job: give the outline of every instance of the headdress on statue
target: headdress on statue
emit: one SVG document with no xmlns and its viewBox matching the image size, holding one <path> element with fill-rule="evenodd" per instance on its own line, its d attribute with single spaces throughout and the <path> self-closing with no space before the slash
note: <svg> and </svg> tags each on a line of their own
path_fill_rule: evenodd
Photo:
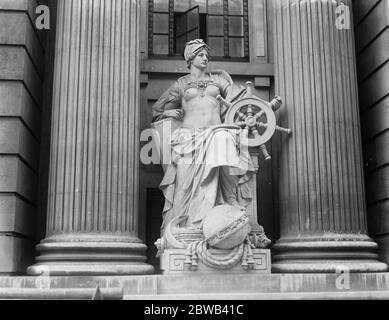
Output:
<svg viewBox="0 0 389 320">
<path fill-rule="evenodd" d="M 186 44 L 184 55 L 186 61 L 188 66 L 188 68 L 190 68 L 191 62 L 201 50 L 206 49 L 209 53 L 209 46 L 201 39 L 196 39 L 188 42 Z"/>
</svg>

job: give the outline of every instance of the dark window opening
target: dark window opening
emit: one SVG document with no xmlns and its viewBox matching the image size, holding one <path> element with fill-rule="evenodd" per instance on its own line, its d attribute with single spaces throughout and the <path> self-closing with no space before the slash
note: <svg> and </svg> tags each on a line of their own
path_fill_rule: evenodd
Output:
<svg viewBox="0 0 389 320">
<path fill-rule="evenodd" d="M 200 39 L 202 39 L 206 40 L 207 38 L 207 14 L 200 13 L 199 15 L 200 21 L 200 27 L 199 31 L 200 35 Z"/>
<path fill-rule="evenodd" d="M 203 39 L 208 43 L 211 48 L 211 54 L 213 58 L 220 59 L 249 59 L 249 53 L 248 6 L 248 0 L 149 0 L 149 55 L 156 57 L 182 57 L 186 43 L 191 40 L 199 38 Z"/>
<path fill-rule="evenodd" d="M 185 44 L 189 41 L 200 37 L 200 32 L 201 26 L 199 17 L 200 15 L 199 6 L 195 6 L 197 7 L 192 8 L 187 11 L 183 12 L 174 12 L 174 47 L 173 54 L 183 54 L 185 48 Z"/>
</svg>

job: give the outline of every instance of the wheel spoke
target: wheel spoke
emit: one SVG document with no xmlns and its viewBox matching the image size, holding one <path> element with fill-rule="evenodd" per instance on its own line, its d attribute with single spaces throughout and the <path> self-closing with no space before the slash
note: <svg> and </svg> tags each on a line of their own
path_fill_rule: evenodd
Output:
<svg viewBox="0 0 389 320">
<path fill-rule="evenodd" d="M 289 135 L 290 133 L 291 135 L 291 129 L 287 128 L 279 127 L 281 126 L 276 126 L 276 131 L 278 131 Z"/>
<path fill-rule="evenodd" d="M 242 121 L 246 120 L 247 116 L 243 113 L 239 111 L 237 113 L 239 117 L 239 120 L 244 120 Z"/>
<path fill-rule="evenodd" d="M 266 161 L 271 160 L 271 156 L 269 154 L 265 145 L 264 144 L 260 146 L 260 148 L 265 158 Z"/>
<path fill-rule="evenodd" d="M 268 124 L 261 122 L 260 122 L 257 124 L 259 127 L 268 128 Z"/>
<path fill-rule="evenodd" d="M 265 111 L 262 110 L 255 115 L 256 120 L 259 120 L 262 116 L 263 115 L 265 114 Z"/>
<path fill-rule="evenodd" d="M 253 116 L 254 115 L 252 105 L 249 105 L 247 110 L 247 114 L 250 116 Z"/>
<path fill-rule="evenodd" d="M 255 139 L 260 138 L 260 135 L 257 129 L 255 127 L 252 129 L 252 133 Z"/>
</svg>

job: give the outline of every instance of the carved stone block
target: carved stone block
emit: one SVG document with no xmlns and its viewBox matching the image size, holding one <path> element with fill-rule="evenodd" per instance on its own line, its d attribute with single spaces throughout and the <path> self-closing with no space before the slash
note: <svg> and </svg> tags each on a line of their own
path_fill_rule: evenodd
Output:
<svg viewBox="0 0 389 320">
<path fill-rule="evenodd" d="M 185 267 L 185 259 L 186 249 L 167 249 L 162 253 L 160 261 L 160 268 L 163 274 L 183 274 L 216 273 L 230 273 L 237 274 L 244 273 L 250 274 L 254 273 L 263 274 L 271 274 L 271 257 L 270 250 L 266 249 L 252 249 L 255 263 L 252 270 L 246 270 L 242 267 L 241 263 L 237 263 L 234 267 L 226 270 L 218 270 L 207 266 L 201 262 L 201 260 L 198 261 L 198 266 L 196 270 L 190 270 Z M 210 249 L 214 255 L 225 253 L 225 250 Z"/>
</svg>

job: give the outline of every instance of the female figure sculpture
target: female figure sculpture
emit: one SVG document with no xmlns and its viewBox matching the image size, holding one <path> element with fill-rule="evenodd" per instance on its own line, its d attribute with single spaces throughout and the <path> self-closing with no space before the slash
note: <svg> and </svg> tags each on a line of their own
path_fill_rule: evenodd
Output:
<svg viewBox="0 0 389 320">
<path fill-rule="evenodd" d="M 162 235 L 167 225 L 174 219 L 178 218 L 180 227 L 201 230 L 203 220 L 212 209 L 220 205 L 227 204 L 241 209 L 246 207 L 251 201 L 251 191 L 248 183 L 255 171 L 247 148 L 240 148 L 241 129 L 233 125 L 223 123 L 227 108 L 216 99 L 219 95 L 229 102 L 241 97 L 244 92 L 234 85 L 229 75 L 225 71 L 207 72 L 209 57 L 209 48 L 201 39 L 188 42 L 184 54 L 190 73 L 176 81 L 161 97 L 153 107 L 154 122 L 171 118 L 182 121 L 182 126 L 173 132 L 170 141 L 172 152 L 171 162 L 166 169 L 164 178 L 160 186 L 166 199 L 163 215 Z"/>
</svg>

